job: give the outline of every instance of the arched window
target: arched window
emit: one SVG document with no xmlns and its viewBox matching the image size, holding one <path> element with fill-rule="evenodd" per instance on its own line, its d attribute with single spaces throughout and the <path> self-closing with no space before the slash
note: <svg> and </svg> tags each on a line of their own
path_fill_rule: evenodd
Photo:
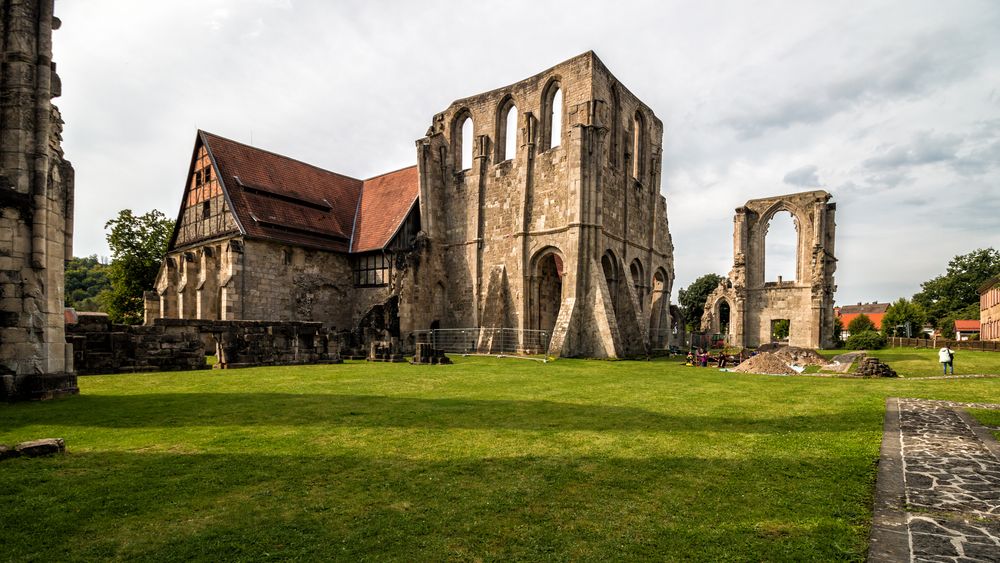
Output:
<svg viewBox="0 0 1000 563">
<path fill-rule="evenodd" d="M 645 158 L 646 137 L 645 118 L 638 109 L 633 116 L 633 151 L 632 174 L 633 178 L 641 181 L 643 177 Z"/>
<path fill-rule="evenodd" d="M 612 98 L 612 103 L 610 124 L 609 128 L 610 144 L 610 161 L 613 166 L 618 166 L 620 156 L 619 141 L 619 115 L 621 111 L 620 97 L 617 85 L 611 88 Z"/>
<path fill-rule="evenodd" d="M 543 151 L 560 145 L 561 141 L 563 114 L 563 95 L 559 82 L 553 80 L 545 90 L 542 106 L 542 125 L 540 133 L 540 147 Z"/>
<path fill-rule="evenodd" d="M 473 160 L 473 121 L 468 110 L 462 110 L 456 116 L 452 128 L 452 153 L 454 156 L 454 166 L 457 171 L 462 171 L 470 168 Z"/>
<path fill-rule="evenodd" d="M 515 158 L 518 144 L 518 111 L 512 99 L 508 97 L 498 106 L 496 138 L 496 162 L 501 162 Z"/>
<path fill-rule="evenodd" d="M 644 307 L 645 295 L 645 278 L 643 265 L 639 259 L 635 259 L 630 266 L 630 272 L 633 284 L 639 304 L 640 310 L 641 312 Z"/>
<path fill-rule="evenodd" d="M 550 149 L 559 146 L 561 142 L 563 105 L 563 97 L 561 89 L 556 89 L 552 101 L 552 107 L 550 139 Z"/>
<path fill-rule="evenodd" d="M 794 281 L 796 278 L 798 242 L 797 226 L 794 218 L 789 211 L 778 211 L 770 219 L 765 232 L 764 281 Z"/>
</svg>

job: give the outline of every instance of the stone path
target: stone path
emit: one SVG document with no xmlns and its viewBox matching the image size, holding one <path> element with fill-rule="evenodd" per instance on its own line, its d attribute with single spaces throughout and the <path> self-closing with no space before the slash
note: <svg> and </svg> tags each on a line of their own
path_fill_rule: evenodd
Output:
<svg viewBox="0 0 1000 563">
<path fill-rule="evenodd" d="M 1000 409 L 1000 404 L 980 404 L 893 398 L 888 400 L 879 470 L 869 561 L 960 562 L 1000 562 L 1000 446 L 990 433 L 965 412 L 965 408 Z"/>
</svg>

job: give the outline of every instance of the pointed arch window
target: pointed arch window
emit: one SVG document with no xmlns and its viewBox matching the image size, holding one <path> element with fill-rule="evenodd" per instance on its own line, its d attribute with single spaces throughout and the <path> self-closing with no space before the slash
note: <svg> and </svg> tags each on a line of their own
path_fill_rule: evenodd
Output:
<svg viewBox="0 0 1000 563">
<path fill-rule="evenodd" d="M 542 105 L 542 121 L 540 145 L 541 151 L 557 147 L 561 144 L 564 111 L 563 94 L 559 81 L 552 81 L 546 89 Z"/>
<path fill-rule="evenodd" d="M 501 162 L 514 159 L 516 155 L 518 143 L 518 110 L 512 98 L 508 98 L 498 106 L 496 140 L 496 162 Z"/>
<path fill-rule="evenodd" d="M 644 167 L 646 159 L 646 128 L 645 119 L 641 111 L 637 110 L 634 115 L 633 120 L 633 148 L 632 177 L 641 182 L 645 171 Z"/>
<path fill-rule="evenodd" d="M 456 116 L 452 128 L 452 150 L 454 157 L 454 164 L 456 171 L 462 171 L 471 168 L 473 157 L 473 138 L 474 124 L 471 115 L 468 110 L 462 110 Z"/>
</svg>

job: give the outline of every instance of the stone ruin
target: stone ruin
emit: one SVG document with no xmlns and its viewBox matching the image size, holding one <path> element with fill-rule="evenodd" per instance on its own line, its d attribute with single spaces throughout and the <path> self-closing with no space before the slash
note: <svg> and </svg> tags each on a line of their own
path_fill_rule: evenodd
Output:
<svg viewBox="0 0 1000 563">
<path fill-rule="evenodd" d="M 834 255 L 836 204 L 830 202 L 831 194 L 818 190 L 751 200 L 736 210 L 734 221 L 734 263 L 731 272 L 707 298 L 701 323 L 704 330 L 725 335 L 728 346 L 755 347 L 772 342 L 773 324 L 781 320 L 789 321 L 788 345 L 806 348 L 830 348 L 834 341 L 834 275 L 837 260 Z M 765 281 L 765 239 L 771 219 L 780 211 L 787 211 L 792 215 L 797 233 L 795 280 Z"/>
<path fill-rule="evenodd" d="M 862 359 L 855 371 L 855 375 L 860 375 L 867 378 L 880 377 L 888 377 L 893 378 L 898 376 L 897 372 L 890 368 L 890 366 L 873 357 L 868 357 Z"/>
<path fill-rule="evenodd" d="M 50 99 L 60 96 L 61 86 L 52 57 L 52 31 L 59 28 L 61 22 L 54 15 L 54 0 L 24 0 L 2 3 L 0 22 L 0 50 L 3 54 L 3 66 L 0 78 L 0 259 L 0 400 L 43 398 L 78 392 L 71 352 L 65 341 L 63 309 L 64 260 L 72 256 L 73 168 L 63 156 L 61 145 L 62 118 Z"/>
</svg>

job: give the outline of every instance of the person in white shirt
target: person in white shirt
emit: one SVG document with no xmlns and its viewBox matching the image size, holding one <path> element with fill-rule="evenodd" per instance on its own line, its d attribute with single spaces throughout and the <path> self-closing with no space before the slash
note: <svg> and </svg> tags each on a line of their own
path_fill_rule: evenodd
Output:
<svg viewBox="0 0 1000 563">
<path fill-rule="evenodd" d="M 944 373 L 947 376 L 949 367 L 951 368 L 951 373 L 954 374 L 954 368 L 953 364 L 954 352 L 946 345 L 939 350 L 939 360 L 942 364 Z"/>
</svg>

